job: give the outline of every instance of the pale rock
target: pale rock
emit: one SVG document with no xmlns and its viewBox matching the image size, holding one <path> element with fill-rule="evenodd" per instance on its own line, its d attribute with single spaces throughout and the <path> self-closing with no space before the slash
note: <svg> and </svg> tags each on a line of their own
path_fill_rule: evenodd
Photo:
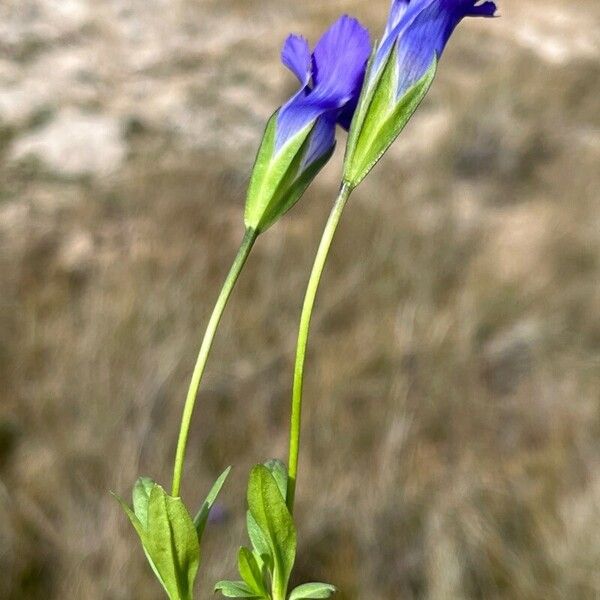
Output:
<svg viewBox="0 0 600 600">
<path fill-rule="evenodd" d="M 73 109 L 63 109 L 55 119 L 40 129 L 30 132 L 16 141 L 12 149 L 11 158 L 16 161 L 32 156 L 37 158 L 53 171 L 64 176 L 78 176 L 87 175 L 106 176 L 115 172 L 122 164 L 126 157 L 126 147 L 118 120 L 107 115 L 88 113 Z"/>
</svg>

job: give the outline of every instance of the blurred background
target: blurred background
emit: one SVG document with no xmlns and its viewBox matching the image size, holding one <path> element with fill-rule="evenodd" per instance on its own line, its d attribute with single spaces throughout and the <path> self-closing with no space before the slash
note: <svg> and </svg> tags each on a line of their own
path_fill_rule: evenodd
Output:
<svg viewBox="0 0 600 600">
<path fill-rule="evenodd" d="M 298 502 L 299 552 L 295 578 L 336 583 L 340 600 L 597 599 L 600 595 L 600 10 L 598 0 L 500 0 L 501 19 L 464 21 L 451 42 L 431 93 L 398 142 L 352 198 L 340 227 L 318 298 L 308 361 L 303 446 Z M 102 0 L 1 0 L 0 13 L 0 599 L 161 599 L 133 532 L 108 490 L 127 496 L 136 477 L 144 473 L 168 485 L 183 398 L 206 320 L 243 233 L 242 210 L 248 176 L 267 116 L 296 89 L 293 77 L 279 64 L 279 50 L 287 32 L 303 32 L 312 42 L 342 11 L 354 14 L 381 36 L 388 0 Z M 209 365 L 194 422 L 183 494 L 193 507 L 227 464 L 235 467 L 221 499 L 224 515 L 207 533 L 197 597 L 209 599 L 215 580 L 235 575 L 236 548 L 244 541 L 244 490 L 250 465 L 273 456 L 285 459 L 292 361 L 302 293 L 340 173 L 340 151 L 296 209 L 259 240 L 225 315 Z"/>
</svg>

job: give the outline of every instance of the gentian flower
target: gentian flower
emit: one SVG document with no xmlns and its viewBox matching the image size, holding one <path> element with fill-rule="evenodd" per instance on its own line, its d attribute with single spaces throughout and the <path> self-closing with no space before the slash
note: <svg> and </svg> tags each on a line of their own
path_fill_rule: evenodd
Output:
<svg viewBox="0 0 600 600">
<path fill-rule="evenodd" d="M 433 80 L 439 59 L 453 31 L 463 18 L 470 16 L 493 17 L 496 11 L 496 5 L 493 1 L 467 0 L 393 0 L 385 32 L 372 60 L 365 82 L 358 109 L 350 132 L 344 169 L 344 180 L 351 187 L 358 185 L 385 152 L 402 130 L 426 94 Z"/>
<path fill-rule="evenodd" d="M 282 62 L 297 76 L 301 87 L 269 120 L 253 171 L 248 193 L 245 215 L 246 228 L 260 232 L 265 230 L 296 203 L 312 180 L 329 159 L 334 150 L 336 123 L 348 127 L 356 107 L 364 79 L 366 66 L 371 49 L 369 33 L 354 19 L 344 15 L 331 26 L 318 42 L 312 54 L 306 40 L 302 36 L 292 35 L 287 38 L 282 51 Z"/>
</svg>

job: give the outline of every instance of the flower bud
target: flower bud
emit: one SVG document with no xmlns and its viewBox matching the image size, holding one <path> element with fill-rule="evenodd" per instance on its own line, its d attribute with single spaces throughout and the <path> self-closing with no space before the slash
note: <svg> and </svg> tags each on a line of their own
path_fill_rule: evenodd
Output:
<svg viewBox="0 0 600 600">
<path fill-rule="evenodd" d="M 354 19 L 345 16 L 332 25 L 317 44 L 312 56 L 307 42 L 301 36 L 289 36 L 282 51 L 282 61 L 299 79 L 301 87 L 295 95 L 274 114 L 268 122 L 251 177 L 245 211 L 245 226 L 259 232 L 264 231 L 293 206 L 331 156 L 335 146 L 336 123 L 343 124 L 351 119 L 364 78 L 366 64 L 370 51 L 369 33 Z"/>
</svg>

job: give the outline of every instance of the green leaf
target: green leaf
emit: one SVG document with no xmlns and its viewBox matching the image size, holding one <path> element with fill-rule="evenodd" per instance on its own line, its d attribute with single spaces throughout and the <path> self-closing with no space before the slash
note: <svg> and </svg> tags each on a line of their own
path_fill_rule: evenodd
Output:
<svg viewBox="0 0 600 600">
<path fill-rule="evenodd" d="M 147 525 L 142 524 L 142 523 L 131 508 L 126 504 L 124 500 L 112 491 L 111 493 L 120 504 L 135 529 L 142 544 L 143 549 L 147 559 L 155 575 L 167 593 L 168 591 L 166 586 L 151 557 L 146 547 L 148 535 L 146 531 Z"/>
<path fill-rule="evenodd" d="M 308 583 L 299 586 L 294 589 L 290 595 L 289 600 L 315 600 L 329 598 L 337 591 L 333 585 L 321 583 Z"/>
<path fill-rule="evenodd" d="M 251 589 L 260 596 L 268 596 L 261 569 L 253 553 L 245 547 L 241 547 L 238 553 L 238 570 L 242 578 Z"/>
<path fill-rule="evenodd" d="M 129 505 L 118 495 L 114 492 L 111 492 L 111 494 L 119 503 L 129 519 L 131 523 L 134 527 L 140 538 L 145 535 L 146 531 L 144 526 Z"/>
<path fill-rule="evenodd" d="M 116 493 L 111 491 L 111 496 L 120 504 L 123 511 L 127 516 L 131 522 L 131 523 L 139 535 L 145 534 L 145 528 L 135 514 L 127 502 Z"/>
<path fill-rule="evenodd" d="M 136 530 L 149 563 L 152 569 L 171 600 L 192 600 L 193 586 L 199 565 L 199 545 L 195 528 L 190 516 L 180 498 L 173 498 L 167 495 L 163 488 L 148 478 L 142 477 L 137 480 L 133 490 L 133 510 L 120 498 L 114 494 Z"/>
<path fill-rule="evenodd" d="M 296 550 L 296 531 L 290 514 L 277 484 L 269 469 L 263 465 L 257 465 L 251 470 L 248 487 L 248 506 L 269 547 L 270 553 L 273 559 L 273 580 L 272 584 L 273 600 L 280 600 L 285 599 L 289 579 L 295 558 Z"/>
<path fill-rule="evenodd" d="M 199 541 L 201 541 L 211 509 L 227 478 L 232 468 L 228 467 L 218 478 L 213 485 L 200 509 L 194 519 L 194 524 L 196 528 Z"/>
<path fill-rule="evenodd" d="M 247 511 L 247 528 L 249 537 L 252 544 L 254 557 L 265 581 L 266 581 L 273 568 L 273 559 L 269 545 L 266 540 L 256 521 L 249 511 Z"/>
<path fill-rule="evenodd" d="M 264 463 L 264 464 L 274 477 L 284 501 L 286 501 L 288 480 L 288 473 L 286 465 L 280 459 L 272 459 Z"/>
<path fill-rule="evenodd" d="M 254 550 L 259 556 L 270 556 L 270 547 L 266 540 L 264 535 L 250 511 L 247 511 L 247 531 Z"/>
<path fill-rule="evenodd" d="M 153 480 L 147 477 L 139 477 L 134 486 L 132 495 L 133 505 L 133 510 L 145 529 L 147 528 L 148 520 L 148 505 L 152 489 L 155 484 Z"/>
<path fill-rule="evenodd" d="M 160 576 L 171 599 L 176 600 L 192 600 L 194 581 L 198 570 L 200 559 L 199 543 L 196 530 L 193 522 L 181 499 L 168 496 L 161 486 L 155 484 L 151 491 L 148 507 L 148 527 L 146 532 L 144 545 Z"/>
<path fill-rule="evenodd" d="M 351 127 L 344 164 L 344 181 L 353 188 L 359 184 L 379 160 L 402 131 L 424 98 L 434 79 L 437 67 L 437 59 L 434 59 L 425 75 L 400 98 L 395 98 L 398 82 L 397 55 L 396 46 L 384 66 L 373 76 L 373 80 L 363 88 L 358 110 Z"/>
<path fill-rule="evenodd" d="M 257 599 L 262 597 L 252 590 L 250 589 L 246 583 L 242 581 L 225 581 L 219 581 L 215 586 L 214 591 L 222 593 L 225 597 L 234 598 L 252 598 Z"/>
</svg>

